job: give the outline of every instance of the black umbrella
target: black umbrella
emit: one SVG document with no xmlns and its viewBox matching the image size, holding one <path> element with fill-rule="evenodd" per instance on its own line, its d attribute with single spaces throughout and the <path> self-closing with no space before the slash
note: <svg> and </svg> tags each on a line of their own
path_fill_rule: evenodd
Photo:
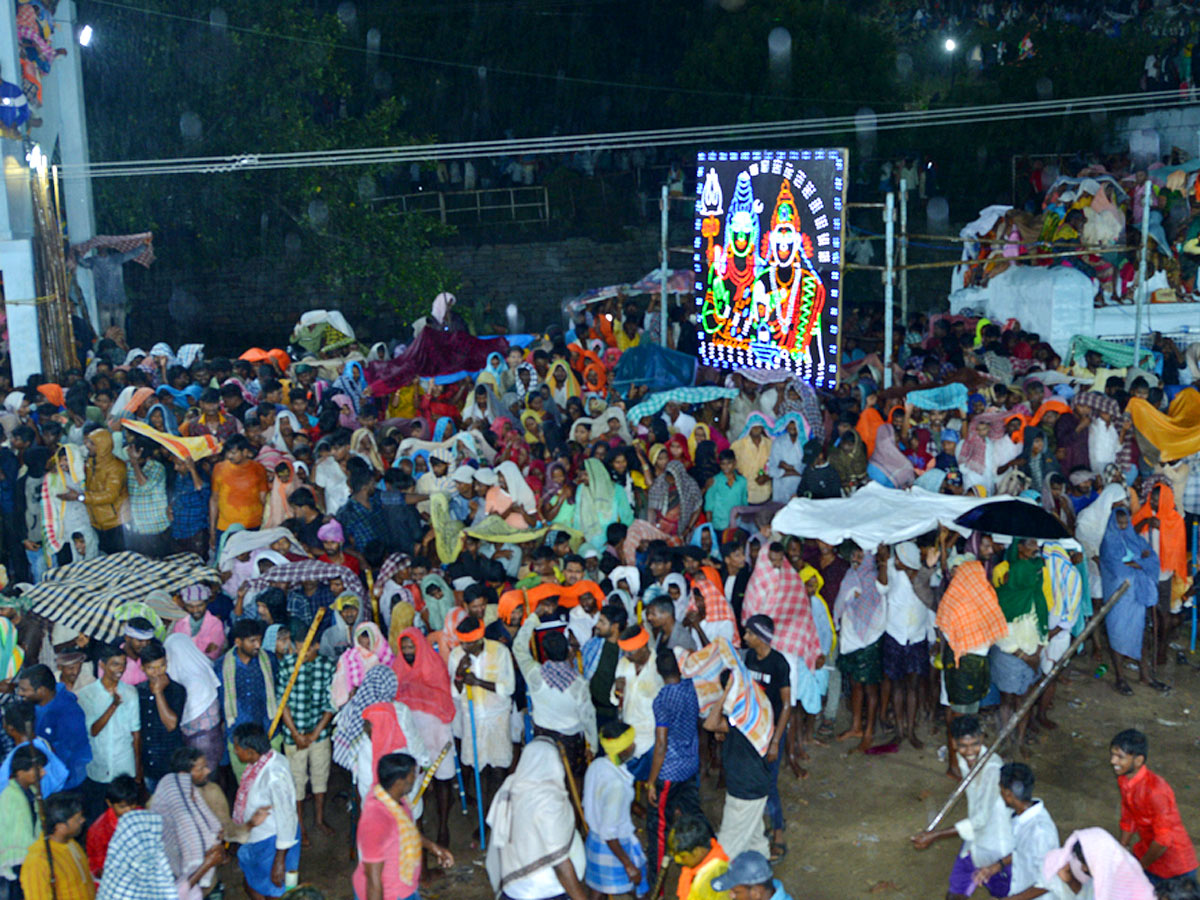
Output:
<svg viewBox="0 0 1200 900">
<path fill-rule="evenodd" d="M 955 523 L 981 532 L 1031 538 L 1057 540 L 1069 538 L 1070 534 L 1057 517 L 1039 505 L 1016 499 L 1007 499 L 982 504 L 956 518 Z"/>
</svg>

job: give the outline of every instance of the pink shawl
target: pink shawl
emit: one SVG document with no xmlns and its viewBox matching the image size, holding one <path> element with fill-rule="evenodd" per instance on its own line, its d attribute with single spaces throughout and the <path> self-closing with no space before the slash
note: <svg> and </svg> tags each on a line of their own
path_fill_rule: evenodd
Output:
<svg viewBox="0 0 1200 900">
<path fill-rule="evenodd" d="M 1043 874 L 1046 879 L 1058 878 L 1058 872 L 1068 864 L 1075 878 L 1082 883 L 1092 882 L 1095 900 L 1154 900 L 1155 892 L 1137 860 L 1114 838 L 1103 828 L 1091 827 L 1073 832 L 1061 848 L 1048 853 L 1043 862 Z M 1091 877 L 1083 873 L 1080 863 L 1071 848 L 1079 843 Z"/>
</svg>

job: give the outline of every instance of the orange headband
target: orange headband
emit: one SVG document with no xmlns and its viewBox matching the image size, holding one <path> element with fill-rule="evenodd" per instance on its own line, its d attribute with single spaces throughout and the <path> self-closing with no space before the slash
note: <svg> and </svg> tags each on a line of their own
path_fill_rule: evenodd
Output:
<svg viewBox="0 0 1200 900">
<path fill-rule="evenodd" d="M 469 631 L 464 631 L 460 628 L 455 630 L 460 643 L 466 644 L 475 642 L 484 638 L 485 630 L 484 626 L 481 624 L 473 630 Z"/>
<path fill-rule="evenodd" d="M 631 652 L 647 645 L 649 640 L 648 634 L 643 627 L 638 634 L 630 638 L 618 641 L 618 646 L 621 651 Z"/>
</svg>

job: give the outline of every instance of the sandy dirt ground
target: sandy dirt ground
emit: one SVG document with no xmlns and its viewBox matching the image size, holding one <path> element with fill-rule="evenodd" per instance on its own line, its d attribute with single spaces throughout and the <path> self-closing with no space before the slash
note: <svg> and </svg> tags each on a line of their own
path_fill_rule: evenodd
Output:
<svg viewBox="0 0 1200 900">
<path fill-rule="evenodd" d="M 927 746 L 921 752 L 906 746 L 893 755 L 845 757 L 846 744 L 810 748 L 809 779 L 800 782 L 787 769 L 780 775 L 790 852 L 775 871 L 797 900 L 839 900 L 874 896 L 896 900 L 929 900 L 943 897 L 958 843 L 947 839 L 920 853 L 910 846 L 908 836 L 925 827 L 955 787 L 937 753 L 944 742 L 944 728 L 924 724 L 918 733 Z M 1024 760 L 1034 768 L 1037 795 L 1044 800 L 1064 839 L 1075 828 L 1099 825 L 1116 832 L 1119 816 L 1119 797 L 1108 755 L 1109 740 L 1120 729 L 1132 727 L 1146 731 L 1150 741 L 1150 765 L 1173 784 L 1186 826 L 1200 821 L 1200 775 L 1195 767 L 1200 721 L 1200 665 L 1169 663 L 1159 675 L 1174 688 L 1164 695 L 1136 683 L 1136 672 L 1128 673 L 1135 692 L 1130 698 L 1115 694 L 1111 672 L 1102 682 L 1091 676 L 1096 663 L 1079 658 L 1072 666 L 1072 682 L 1060 685 L 1051 716 L 1060 727 L 1037 737 Z M 349 819 L 343 802 L 331 802 L 329 818 L 337 833 L 311 832 L 313 846 L 302 853 L 300 880 L 320 887 L 331 900 L 350 899 Z M 482 855 L 467 846 L 476 818 L 473 806 L 469 818 L 454 810 L 451 826 L 456 868 L 421 887 L 422 896 L 434 900 L 489 900 L 493 896 L 482 867 Z M 706 810 L 718 825 L 723 794 L 710 778 L 700 787 Z M 227 867 L 223 874 L 230 898 L 244 896 L 237 867 Z M 337 766 L 331 796 L 349 784 Z M 964 800 L 947 816 L 947 823 L 965 815 Z M 989 735 L 996 732 L 995 718 L 984 714 Z M 848 716 L 843 709 L 838 728 L 844 730 Z M 674 898 L 673 874 L 665 896 Z M 311 823 L 311 806 L 306 813 L 306 824 Z"/>
</svg>

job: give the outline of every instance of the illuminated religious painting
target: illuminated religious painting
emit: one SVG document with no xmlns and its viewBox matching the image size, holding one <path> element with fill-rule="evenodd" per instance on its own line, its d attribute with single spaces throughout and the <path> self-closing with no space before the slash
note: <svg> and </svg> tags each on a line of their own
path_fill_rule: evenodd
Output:
<svg viewBox="0 0 1200 900">
<path fill-rule="evenodd" d="M 698 154 L 694 252 L 696 317 L 702 362 L 715 367 L 787 368 L 819 387 L 834 387 L 838 368 L 838 324 L 842 270 L 842 236 L 846 186 L 847 152 L 843 149 L 789 151 L 705 152 Z"/>
</svg>

